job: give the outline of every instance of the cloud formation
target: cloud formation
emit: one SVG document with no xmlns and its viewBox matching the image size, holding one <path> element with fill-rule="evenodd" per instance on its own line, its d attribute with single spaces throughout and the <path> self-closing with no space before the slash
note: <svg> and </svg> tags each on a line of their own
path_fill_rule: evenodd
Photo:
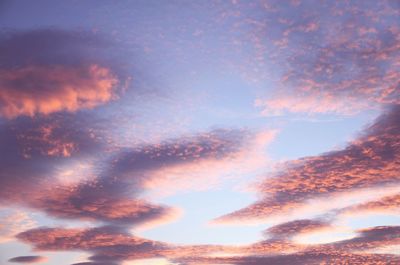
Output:
<svg viewBox="0 0 400 265">
<path fill-rule="evenodd" d="M 397 21 L 400 7 L 392 1 L 382 1 L 378 3 L 369 1 L 358 2 L 332 2 L 298 1 L 298 5 L 293 5 L 289 2 L 268 1 L 259 7 L 265 10 L 264 16 L 245 20 L 253 30 L 249 38 L 253 45 L 256 52 L 260 53 L 261 61 L 266 64 L 270 61 L 274 62 L 274 72 L 278 77 L 275 83 L 277 88 L 270 94 L 256 100 L 256 106 L 261 108 L 262 114 L 268 116 L 279 115 L 287 112 L 304 113 L 322 113 L 353 114 L 361 110 L 373 108 L 377 109 L 383 105 L 399 103 L 399 49 L 400 31 Z"/>
<path fill-rule="evenodd" d="M 306 233 L 323 229 L 330 227 L 330 223 L 326 221 L 320 220 L 303 219 L 301 220 L 296 220 L 276 225 L 270 228 L 265 231 L 267 235 L 269 235 L 274 239 L 289 239 L 296 235 L 303 234 L 301 233 Z"/>
<path fill-rule="evenodd" d="M 18 239 L 33 246 L 36 251 L 61 251 L 74 250 L 87 251 L 91 253 L 88 263 L 93 261 L 93 264 L 118 264 L 125 260 L 132 260 L 154 258 L 158 257 L 173 258 L 185 256 L 189 256 L 202 255 L 218 251 L 237 249 L 238 248 L 230 247 L 207 245 L 179 246 L 157 241 L 149 240 L 132 235 L 122 228 L 114 226 L 105 226 L 100 227 L 81 229 L 49 228 L 45 227 L 28 230 L 17 235 Z"/>
<path fill-rule="evenodd" d="M 73 265 L 121 265 L 130 260 L 161 258 L 180 265 L 197 264 L 400 264 L 399 255 L 376 254 L 380 248 L 400 246 L 400 228 L 396 226 L 368 227 L 354 231 L 354 237 L 327 243 L 301 243 L 294 238 L 329 229 L 339 229 L 333 220 L 339 215 L 364 211 L 382 211 L 397 212 L 399 208 L 399 194 L 375 196 L 337 210 L 334 204 L 315 220 L 301 214 L 304 206 L 312 207 L 320 200 L 330 200 L 349 195 L 371 193 L 400 184 L 400 136 L 399 51 L 400 31 L 398 25 L 399 5 L 390 1 L 331 2 L 270 0 L 256 2 L 232 1 L 186 5 L 190 19 L 178 16 L 179 26 L 170 27 L 169 17 L 159 29 L 151 20 L 127 20 L 108 36 L 116 41 L 111 43 L 93 31 L 71 31 L 56 29 L 0 32 L 0 203 L 12 207 L 23 206 L 30 210 L 46 213 L 48 218 L 74 221 L 73 225 L 85 223 L 86 228 L 37 227 L 23 214 L 11 215 L 0 222 L 1 240 L 8 240 L 18 232 L 17 239 L 32 246 L 35 251 L 81 251 L 91 255 L 88 260 Z M 246 130 L 221 129 L 179 136 L 174 132 L 172 138 L 138 144 L 135 135 L 138 131 L 127 132 L 123 123 L 134 123 L 129 128 L 143 128 L 144 138 L 158 127 L 180 117 L 172 117 L 163 107 L 170 103 L 185 107 L 198 101 L 192 99 L 204 91 L 195 91 L 199 85 L 214 85 L 213 80 L 202 79 L 203 69 L 210 62 L 220 62 L 207 57 L 220 50 L 223 63 L 209 70 L 231 67 L 225 63 L 251 61 L 254 72 L 261 78 L 269 73 L 268 87 L 276 86 L 272 94 L 261 96 L 255 102 L 264 115 L 278 115 L 286 112 L 352 114 L 365 109 L 388 109 L 363 134 L 342 149 L 289 162 L 275 175 L 266 177 L 258 188 L 260 196 L 254 204 L 217 219 L 221 223 L 238 221 L 243 224 L 250 220 L 272 221 L 273 226 L 264 231 L 265 239 L 248 245 L 177 245 L 139 237 L 131 233 L 141 226 L 169 221 L 177 216 L 179 209 L 150 201 L 152 191 L 168 194 L 202 188 L 201 184 L 208 188 L 227 175 L 240 174 L 248 180 L 257 169 L 269 167 L 265 157 L 265 147 L 274 137 L 276 131 L 253 133 Z M 136 49 L 136 41 L 143 42 L 139 50 L 155 62 L 149 73 L 161 68 L 166 72 L 153 74 L 165 81 L 161 86 L 169 87 L 169 81 L 179 81 L 171 86 L 189 87 L 187 96 L 178 93 L 159 105 L 133 104 L 130 97 L 121 97 L 127 81 L 125 67 L 130 71 L 146 67 L 142 65 L 131 65 L 124 60 L 137 61 L 128 51 Z M 224 97 L 228 90 L 223 87 L 210 96 L 232 99 L 231 105 L 217 100 L 216 110 L 234 107 L 234 117 L 247 117 L 237 121 L 259 128 L 264 126 L 265 119 L 249 118 L 240 94 Z M 8 260 L 12 262 L 38 262 L 44 259 L 39 256 L 21 256 Z M 187 67 L 191 75 L 183 77 L 197 83 L 187 83 L 173 72 Z M 182 131 L 190 131 L 212 125 L 202 121 Z M 203 19 L 203 7 L 208 10 L 212 6 L 212 19 Z M 152 20 L 162 14 L 146 6 Z M 121 53 L 117 43 L 126 42 L 130 47 Z M 161 10 L 174 11 L 174 3 L 167 3 Z M 223 58 L 227 53 L 222 50 L 231 50 L 235 58 Z M 98 24 L 107 30 L 115 27 L 102 22 Z M 226 85 L 217 73 L 216 85 Z M 276 216 L 285 216 L 283 223 L 276 223 Z M 140 80 L 143 89 L 150 89 L 145 80 Z M 235 43 L 226 45 L 232 36 Z M 89 20 L 96 18 L 99 8 Z M 197 58 L 193 51 L 198 51 L 201 56 Z M 170 131 L 161 134 L 169 137 Z M 141 33 L 142 24 L 147 25 Z"/>
<path fill-rule="evenodd" d="M 269 234 L 278 233 L 275 237 L 253 244 L 241 246 L 196 245 L 190 246 L 182 246 L 144 239 L 131 235 L 121 228 L 109 226 L 81 229 L 49 228 L 37 228 L 20 233 L 17 237 L 24 242 L 32 244 L 37 251 L 43 250 L 48 251 L 73 250 L 88 251 L 93 254 L 89 258 L 91 262 L 118 264 L 125 260 L 131 260 L 163 257 L 178 264 L 308 264 L 319 264 L 324 261 L 330 264 L 335 264 L 341 260 L 353 264 L 378 264 L 384 261 L 389 262 L 383 264 L 395 264 L 399 261 L 399 257 L 395 255 L 374 254 L 366 252 L 385 246 L 395 246 L 400 244 L 400 231 L 398 226 L 380 226 L 359 230 L 357 235 L 350 239 L 324 244 L 316 244 L 306 245 L 290 242 L 290 237 L 296 235 L 325 227 L 326 223 L 316 220 L 297 220 L 289 223 L 279 225 L 269 229 Z"/>
<path fill-rule="evenodd" d="M 94 262 L 113 261 L 117 262 L 124 259 L 136 259 L 152 257 L 167 247 L 167 245 L 163 243 L 144 239 L 130 235 L 117 227 L 106 226 L 102 227 L 83 229 L 44 228 L 33 229 L 19 234 L 17 238 L 24 242 L 32 244 L 36 250 L 50 250 L 54 251 L 67 250 L 77 250 L 88 251 L 94 254 L 92 258 Z"/>
<path fill-rule="evenodd" d="M 351 239 L 324 244 L 302 245 L 292 243 L 285 245 L 281 242 L 281 249 L 276 249 L 268 248 L 274 244 L 279 245 L 279 240 L 277 243 L 274 238 L 244 247 L 237 252 L 242 254 L 229 256 L 229 253 L 222 256 L 212 256 L 206 255 L 181 257 L 174 260 L 181 264 L 233 264 L 237 265 L 244 264 L 300 264 L 319 264 L 323 263 L 332 264 L 397 264 L 400 260 L 399 255 L 379 254 L 374 254 L 362 251 L 371 250 L 384 246 L 398 245 L 400 241 L 399 226 L 383 226 L 364 229 L 358 231 L 358 235 Z M 298 226 L 303 228 L 312 227 L 309 231 L 315 228 L 323 226 L 321 222 L 314 220 L 298 220 L 273 227 L 269 230 L 274 231 L 283 230 L 283 236 L 285 236 L 285 231 L 289 229 L 291 234 Z M 298 224 L 305 224 L 304 226 Z"/>
<path fill-rule="evenodd" d="M 162 142 L 122 148 L 114 146 L 103 132 L 95 120 L 76 114 L 62 114 L 32 119 L 27 117 L 21 117 L 0 125 L 0 139 L 3 152 L 0 172 L 2 187 L 0 191 L 0 200 L 29 207 L 46 213 L 51 216 L 63 219 L 88 220 L 95 222 L 130 225 L 165 222 L 177 217 L 179 210 L 162 205 L 158 205 L 139 198 L 147 188 L 147 183 L 156 177 L 155 172 L 172 167 L 176 167 L 213 160 L 217 161 L 240 151 L 246 143 L 248 136 L 246 131 L 219 130 L 167 140 Z M 63 179 L 76 175 L 76 181 Z M 87 167 L 83 170 L 79 170 L 82 164 Z"/>
<path fill-rule="evenodd" d="M 78 161 L 86 161 L 94 152 L 104 149 L 104 145 L 98 132 L 92 129 L 96 126 L 92 123 L 88 123 L 85 118 L 73 116 L 54 116 L 35 119 L 21 117 L 21 118 L 0 124 L 0 146 L 3 151 L 0 156 L 1 158 L 0 181 L 1 185 L 0 192 L 0 200 L 4 201 L 21 202 L 26 201 L 26 198 L 31 198 L 33 193 L 57 181 L 57 176 L 61 174 L 64 168 L 74 165 Z"/>
<path fill-rule="evenodd" d="M 342 210 L 343 212 L 348 213 L 366 212 L 393 212 L 395 213 L 400 207 L 400 194 L 394 194 L 396 195 L 385 196 L 379 199 L 351 206 Z"/>
<path fill-rule="evenodd" d="M 179 264 L 191 265 L 200 264 L 214 264 L 255 265 L 267 265 L 271 264 L 290 265 L 302 265 L 307 264 L 314 265 L 323 263 L 328 264 L 358 264 L 369 265 L 380 264 L 393 265 L 397 264 L 400 260 L 397 256 L 392 255 L 372 254 L 365 254 L 365 255 L 345 253 L 316 253 L 309 252 L 307 253 L 298 253 L 286 255 L 258 256 L 230 257 L 209 258 L 205 257 L 181 260 Z"/>
<path fill-rule="evenodd" d="M 367 129 L 365 133 L 356 140 L 350 143 L 345 149 L 295 161 L 275 176 L 269 177 L 260 185 L 259 190 L 263 194 L 263 199 L 243 209 L 216 220 L 221 222 L 237 219 L 243 220 L 250 219 L 264 219 L 277 214 L 292 212 L 297 208 L 306 204 L 310 200 L 352 191 L 359 189 L 373 188 L 393 184 L 398 184 L 400 180 L 397 172 L 399 171 L 400 151 L 398 144 L 400 140 L 400 106 L 393 106 L 390 111 L 381 115 L 374 124 Z"/>
<path fill-rule="evenodd" d="M 111 59 L 106 56 L 104 51 L 109 45 L 101 37 L 89 32 L 78 32 L 50 29 L 46 30 L 37 30 L 22 32 L 3 32 L 0 36 L 0 115 L 9 119 L 24 116 L 46 115 L 62 111 L 74 112 L 80 109 L 88 109 L 105 103 L 115 98 L 121 76 L 114 67 Z"/>
<path fill-rule="evenodd" d="M 108 69 L 95 64 L 78 67 L 53 66 L 49 67 L 41 66 L 28 66 L 23 68 L 10 70 L 0 70 L 0 112 L 3 117 L 10 118 L 14 118 L 21 115 L 32 116 L 39 114 L 45 115 L 61 111 L 67 111 L 72 112 L 82 109 L 92 108 L 98 105 L 103 104 L 113 98 L 113 91 L 118 83 L 117 79 Z"/>
</svg>

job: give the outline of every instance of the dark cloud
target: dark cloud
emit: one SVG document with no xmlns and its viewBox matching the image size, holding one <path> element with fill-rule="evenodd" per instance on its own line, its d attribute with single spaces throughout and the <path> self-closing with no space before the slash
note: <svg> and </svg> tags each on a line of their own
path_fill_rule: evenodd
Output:
<svg viewBox="0 0 400 265">
<path fill-rule="evenodd" d="M 83 182 L 74 187 L 66 187 L 47 192 L 45 196 L 37 200 L 34 205 L 52 215 L 64 218 L 78 218 L 97 220 L 122 224 L 136 224 L 151 220 L 171 217 L 173 210 L 163 206 L 154 205 L 134 197 L 143 191 L 142 182 L 151 177 L 151 172 L 161 168 L 179 164 L 194 163 L 208 158 L 218 159 L 236 152 L 244 143 L 245 133 L 235 131 L 217 131 L 186 138 L 170 140 L 165 143 L 144 146 L 137 149 L 126 149 L 113 156 L 104 169 L 94 181 Z"/>
<path fill-rule="evenodd" d="M 15 257 L 8 260 L 9 262 L 22 263 L 38 263 L 43 262 L 47 259 L 45 257 L 39 256 L 17 256 L 19 257 Z"/>
<path fill-rule="evenodd" d="M 72 165 L 78 160 L 83 161 L 88 158 L 96 152 L 104 148 L 102 136 L 95 129 L 95 124 L 89 122 L 81 116 L 55 116 L 36 119 L 22 118 L 0 124 L 0 147 L 2 151 L 0 155 L 0 200 L 19 201 L 24 201 L 32 196 L 27 196 L 35 191 L 46 187 L 50 183 L 56 182 L 56 177 L 61 168 Z"/>
<path fill-rule="evenodd" d="M 155 170 L 165 167 L 181 164 L 192 163 L 206 159 L 221 159 L 237 152 L 244 148 L 250 137 L 250 133 L 238 130 L 213 130 L 213 131 L 191 135 L 165 141 L 158 144 L 153 144 L 142 146 L 136 149 L 130 149 L 122 150 L 112 162 L 112 166 L 106 174 L 116 176 L 122 176 L 140 172 Z"/>
<path fill-rule="evenodd" d="M 4 151 L 1 156 L 0 183 L 0 200 L 20 204 L 43 211 L 52 216 L 67 219 L 83 219 L 108 223 L 131 225 L 144 223 L 150 221 L 172 219 L 177 212 L 166 206 L 153 204 L 136 197 L 144 191 L 143 182 L 153 177 L 150 173 L 171 166 L 194 163 L 206 159 L 217 160 L 237 152 L 245 145 L 248 134 L 243 131 L 218 130 L 207 133 L 174 139 L 159 143 L 121 149 L 113 146 L 103 132 L 101 123 L 87 115 L 64 114 L 33 118 L 23 117 L 0 124 L 0 146 Z M 76 172 L 79 182 L 65 183 L 57 178 L 65 171 L 73 171 L 78 163 L 88 163 L 91 168 L 83 172 Z"/>
<path fill-rule="evenodd" d="M 57 217 L 71 219 L 88 219 L 98 221 L 112 221 L 124 223 L 141 223 L 147 220 L 169 215 L 170 211 L 165 207 L 156 205 L 118 193 L 123 189 L 116 189 L 110 191 L 100 183 L 96 182 L 97 171 L 101 171 L 101 167 L 86 172 L 78 173 L 77 178 L 90 178 L 79 183 L 65 184 L 57 178 L 62 172 L 74 170 L 77 163 L 95 163 L 92 161 L 101 161 L 103 156 L 107 156 L 107 139 L 97 132 L 97 128 L 95 124 L 90 125 L 85 118 L 69 117 L 64 115 L 36 119 L 22 118 L 3 124 L 0 128 L 0 145 L 3 151 L 1 156 L 0 183 L 0 200 L 35 208 Z M 124 187 L 124 191 L 128 192 L 129 187 Z M 82 176 L 78 174 L 86 174 Z"/>
</svg>

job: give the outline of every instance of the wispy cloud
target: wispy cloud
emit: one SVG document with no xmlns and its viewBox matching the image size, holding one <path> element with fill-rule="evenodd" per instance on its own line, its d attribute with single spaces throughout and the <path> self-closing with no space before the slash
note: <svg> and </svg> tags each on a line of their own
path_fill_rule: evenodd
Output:
<svg viewBox="0 0 400 265">
<path fill-rule="evenodd" d="M 48 259 L 47 258 L 40 256 L 20 256 L 16 257 L 9 259 L 9 262 L 22 263 L 39 263 L 44 262 Z"/>
</svg>

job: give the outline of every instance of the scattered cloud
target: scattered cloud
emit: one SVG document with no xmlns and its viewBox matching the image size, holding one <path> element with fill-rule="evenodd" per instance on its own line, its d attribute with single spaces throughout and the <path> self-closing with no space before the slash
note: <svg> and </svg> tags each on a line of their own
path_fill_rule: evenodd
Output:
<svg viewBox="0 0 400 265">
<path fill-rule="evenodd" d="M 263 55 L 260 60 L 266 64 L 268 60 L 274 62 L 275 83 L 275 89 L 265 96 L 260 96 L 255 102 L 257 107 L 261 108 L 262 115 L 269 116 L 285 114 L 289 112 L 314 114 L 329 113 L 350 115 L 368 109 L 378 109 L 382 106 L 399 103 L 398 83 L 399 75 L 399 48 L 400 30 L 397 23 L 398 9 L 389 1 L 382 1 L 373 5 L 369 2 L 329 2 L 316 4 L 308 1 L 303 1 L 295 6 L 288 3 L 278 3 L 272 0 L 275 12 L 266 12 L 264 17 L 256 18 L 257 22 L 248 25 L 254 29 L 249 37 L 256 51 Z"/>
</svg>

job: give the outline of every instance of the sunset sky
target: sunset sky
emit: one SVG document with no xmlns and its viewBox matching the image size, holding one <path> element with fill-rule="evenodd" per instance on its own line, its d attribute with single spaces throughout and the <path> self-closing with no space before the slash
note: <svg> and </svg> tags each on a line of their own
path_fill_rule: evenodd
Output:
<svg viewBox="0 0 400 265">
<path fill-rule="evenodd" d="M 45 1 L 0 0 L 0 264 L 87 265 L 233 265 L 400 264 L 400 0 L 304 0 L 137 0 L 127 1 L 91 0 Z"/>
</svg>

